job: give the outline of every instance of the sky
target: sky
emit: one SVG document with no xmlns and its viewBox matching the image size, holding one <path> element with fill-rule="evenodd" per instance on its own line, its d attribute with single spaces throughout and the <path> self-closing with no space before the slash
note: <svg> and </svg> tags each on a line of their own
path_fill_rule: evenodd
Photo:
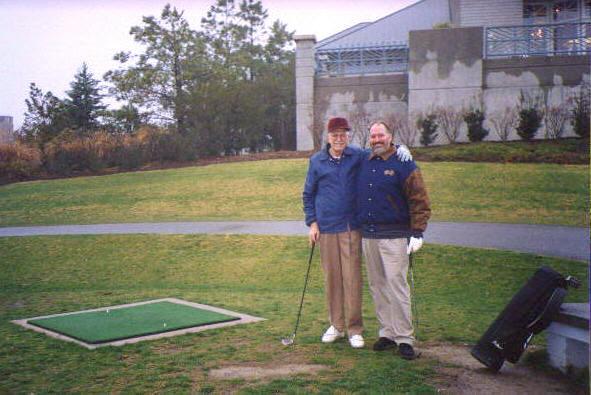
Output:
<svg viewBox="0 0 591 395">
<path fill-rule="evenodd" d="M 13 116 L 15 130 L 21 126 L 26 109 L 25 100 L 28 96 L 30 83 L 34 82 L 45 92 L 49 91 L 62 99 L 81 64 L 85 61 L 94 77 L 101 80 L 104 73 L 119 66 L 112 58 L 114 54 L 124 50 L 135 52 L 141 50 L 129 34 L 130 27 L 141 24 L 142 16 L 159 16 L 164 6 L 168 3 L 185 12 L 184 16 L 192 28 L 198 29 L 202 18 L 216 0 L 5 0 L 0 0 L 0 116 Z M 268 26 L 277 19 L 288 25 L 288 29 L 298 34 L 314 35 L 320 40 L 361 22 L 372 22 L 416 2 L 418 0 L 262 0 L 263 6 L 269 11 Z M 113 101 L 106 101 L 112 107 L 119 107 Z"/>
</svg>

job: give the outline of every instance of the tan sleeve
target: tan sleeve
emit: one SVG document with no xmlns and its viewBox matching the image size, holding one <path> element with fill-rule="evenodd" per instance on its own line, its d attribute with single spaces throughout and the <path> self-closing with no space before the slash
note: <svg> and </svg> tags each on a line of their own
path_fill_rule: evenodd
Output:
<svg viewBox="0 0 591 395">
<path fill-rule="evenodd" d="M 426 230 L 428 221 L 431 215 L 430 202 L 422 177 L 420 170 L 416 168 L 405 181 L 404 192 L 408 202 L 411 222 L 411 230 L 424 232 Z"/>
</svg>

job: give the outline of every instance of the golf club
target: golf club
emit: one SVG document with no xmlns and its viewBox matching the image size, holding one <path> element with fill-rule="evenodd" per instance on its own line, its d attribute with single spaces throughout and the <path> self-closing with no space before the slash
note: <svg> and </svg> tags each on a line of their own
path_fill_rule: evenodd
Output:
<svg viewBox="0 0 591 395">
<path fill-rule="evenodd" d="M 309 274 L 315 246 L 315 243 L 313 243 L 311 249 L 310 255 L 309 257 L 307 270 L 305 278 L 304 286 L 302 294 L 298 313 L 295 328 L 293 333 L 291 336 L 281 339 L 282 344 L 286 346 L 293 344 L 295 339 L 299 324 L 303 305 L 304 298 L 307 286 Z"/>
<path fill-rule="evenodd" d="M 418 342 L 419 320 L 418 311 L 418 307 L 416 297 L 414 280 L 413 257 L 413 252 L 409 256 L 409 266 L 411 285 L 411 291 L 412 311 L 413 319 L 414 323 L 413 324 L 415 331 L 415 337 Z"/>
</svg>

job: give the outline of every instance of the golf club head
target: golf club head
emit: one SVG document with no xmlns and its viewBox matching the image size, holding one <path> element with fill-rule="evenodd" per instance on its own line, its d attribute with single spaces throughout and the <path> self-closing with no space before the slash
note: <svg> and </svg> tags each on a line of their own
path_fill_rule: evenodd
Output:
<svg viewBox="0 0 591 395">
<path fill-rule="evenodd" d="M 288 346 L 293 344 L 294 342 L 295 335 L 291 335 L 290 337 L 284 338 L 281 339 L 281 343 L 285 346 Z"/>
</svg>

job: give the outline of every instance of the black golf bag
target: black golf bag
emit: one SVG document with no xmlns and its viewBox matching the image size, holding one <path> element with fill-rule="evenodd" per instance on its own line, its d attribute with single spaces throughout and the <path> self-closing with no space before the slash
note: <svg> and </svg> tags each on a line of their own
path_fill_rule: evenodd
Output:
<svg viewBox="0 0 591 395">
<path fill-rule="evenodd" d="M 471 350 L 471 355 L 490 369 L 497 371 L 501 368 L 505 360 L 514 363 L 518 361 L 532 337 L 548 327 L 559 311 L 567 292 L 569 286 L 576 288 L 580 285 L 578 281 L 570 276 L 566 278 L 549 267 L 541 267 L 515 295 Z"/>
</svg>

